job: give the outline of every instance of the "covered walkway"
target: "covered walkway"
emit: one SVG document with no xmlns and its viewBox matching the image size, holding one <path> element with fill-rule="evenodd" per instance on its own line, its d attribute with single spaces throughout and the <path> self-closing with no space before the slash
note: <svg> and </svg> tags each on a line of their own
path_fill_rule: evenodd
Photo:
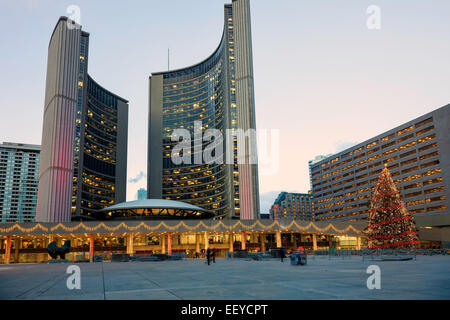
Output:
<svg viewBox="0 0 450 320">
<path fill-rule="evenodd" d="M 60 248 L 67 239 L 71 241 L 71 249 L 65 258 L 71 261 L 93 260 L 94 255 L 103 254 L 107 256 L 113 253 L 124 253 L 142 255 L 156 253 L 171 254 L 184 252 L 189 258 L 210 248 L 217 251 L 218 256 L 224 256 L 227 251 L 231 252 L 239 250 L 260 251 L 264 252 L 270 248 L 284 247 L 289 250 L 300 247 L 313 250 L 336 247 L 360 250 L 362 233 L 365 226 L 364 222 L 315 222 L 292 220 L 264 220 L 183 220 L 113 221 L 103 221 L 49 223 L 0 224 L 0 253 L 2 257 L 1 263 L 36 263 L 49 261 L 46 246 L 55 240 Z"/>
</svg>

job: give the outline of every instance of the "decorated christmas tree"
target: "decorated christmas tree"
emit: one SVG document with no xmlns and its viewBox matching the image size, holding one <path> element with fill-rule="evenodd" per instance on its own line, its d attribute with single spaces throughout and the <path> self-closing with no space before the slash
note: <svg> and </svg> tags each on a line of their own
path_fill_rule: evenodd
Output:
<svg viewBox="0 0 450 320">
<path fill-rule="evenodd" d="M 381 172 L 371 200 L 370 211 L 368 218 L 368 226 L 366 230 L 368 235 L 369 245 L 370 249 L 401 248 L 414 248 L 420 243 L 418 237 L 413 218 L 408 212 L 395 185 L 390 172 L 385 164 L 385 168 Z"/>
</svg>

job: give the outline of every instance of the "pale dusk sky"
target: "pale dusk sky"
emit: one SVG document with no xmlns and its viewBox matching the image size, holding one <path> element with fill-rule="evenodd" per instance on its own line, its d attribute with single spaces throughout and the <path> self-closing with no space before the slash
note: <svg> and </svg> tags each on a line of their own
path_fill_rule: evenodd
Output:
<svg viewBox="0 0 450 320">
<path fill-rule="evenodd" d="M 275 175 L 260 175 L 261 212 L 266 212 L 279 191 L 307 192 L 309 187 L 308 161 L 317 155 L 333 153 L 379 134 L 414 118 L 450 103 L 450 0 L 384 0 L 380 1 L 346 0 L 321 1 L 313 0 L 251 0 L 257 127 L 263 129 L 280 129 L 279 169 Z M 65 15 L 70 4 L 80 6 L 82 28 L 90 34 L 89 73 L 100 85 L 129 100 L 128 179 L 139 178 L 128 183 L 127 199 L 134 200 L 138 189 L 146 186 L 148 95 L 148 77 L 151 73 L 167 69 L 167 47 L 171 50 L 171 68 L 180 68 L 197 63 L 209 56 L 219 43 L 223 27 L 223 0 L 110 1 L 0 0 L 1 60 L 0 142 L 41 143 L 48 42 L 59 17 Z M 366 10 L 372 4 L 381 9 L 381 30 L 369 30 L 366 25 L 368 17 Z"/>
</svg>

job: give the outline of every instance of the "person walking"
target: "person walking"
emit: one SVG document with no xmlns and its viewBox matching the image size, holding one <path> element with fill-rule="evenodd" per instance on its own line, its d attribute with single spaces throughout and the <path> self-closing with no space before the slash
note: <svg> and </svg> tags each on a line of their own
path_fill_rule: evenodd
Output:
<svg viewBox="0 0 450 320">
<path fill-rule="evenodd" d="M 212 259 L 213 263 L 215 263 L 216 251 L 215 249 L 212 249 L 211 256 L 212 254 Z"/>
<path fill-rule="evenodd" d="M 285 257 L 285 253 L 283 247 L 280 251 L 280 254 L 281 262 L 283 262 L 283 260 Z"/>
<path fill-rule="evenodd" d="M 210 263 L 211 253 L 209 247 L 206 251 L 207 264 L 210 265 Z"/>
</svg>

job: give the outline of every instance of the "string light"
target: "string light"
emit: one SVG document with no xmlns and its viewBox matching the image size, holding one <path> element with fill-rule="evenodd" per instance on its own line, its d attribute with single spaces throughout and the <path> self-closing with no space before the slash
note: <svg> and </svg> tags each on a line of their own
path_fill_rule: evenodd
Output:
<svg viewBox="0 0 450 320">
<path fill-rule="evenodd" d="M 0 233 L 10 233 L 15 230 L 25 233 L 35 232 L 39 229 L 46 233 L 54 233 L 62 230 L 72 234 L 77 231 L 80 233 L 102 233 L 102 229 L 111 232 L 122 232 L 123 229 L 133 232 L 142 229 L 152 232 L 167 232 L 166 230 L 179 232 L 183 232 L 183 229 L 200 232 L 205 231 L 225 232 L 242 231 L 254 232 L 269 231 L 273 232 L 280 231 L 298 231 L 324 233 L 329 233 L 331 229 L 334 233 L 345 234 L 352 232 L 358 235 L 362 235 L 361 231 L 350 225 L 343 229 L 339 229 L 331 223 L 322 228 L 311 222 L 307 225 L 303 226 L 296 221 L 292 221 L 288 224 L 282 224 L 278 220 L 268 225 L 264 224 L 259 220 L 249 225 L 241 221 L 228 225 L 221 221 L 211 225 L 206 224 L 203 220 L 191 226 L 182 221 L 177 224 L 172 226 L 163 221 L 153 226 L 148 224 L 144 221 L 135 226 L 129 226 L 125 221 L 115 226 L 109 226 L 103 222 L 99 222 L 96 226 L 88 226 L 82 222 L 72 226 L 67 226 L 60 222 L 56 226 L 50 227 L 46 227 L 39 223 L 30 228 L 25 228 L 17 224 L 7 228 L 0 228 Z M 257 225 L 262 230 L 256 229 Z"/>
<path fill-rule="evenodd" d="M 369 245 L 370 249 L 399 248 L 411 248 L 420 243 L 413 218 L 408 212 L 395 185 L 395 184 L 386 165 L 379 176 L 377 184 L 374 189 L 374 194 L 371 201 L 368 219 L 368 226 L 365 233 L 368 235 Z"/>
</svg>

